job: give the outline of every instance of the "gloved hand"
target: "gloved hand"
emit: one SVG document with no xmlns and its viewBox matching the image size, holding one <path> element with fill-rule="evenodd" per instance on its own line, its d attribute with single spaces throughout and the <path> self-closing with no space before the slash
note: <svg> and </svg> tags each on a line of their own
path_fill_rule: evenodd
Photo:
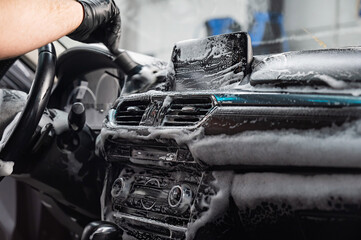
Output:
<svg viewBox="0 0 361 240">
<path fill-rule="evenodd" d="M 71 38 L 75 40 L 87 43 L 92 43 L 101 42 L 112 51 L 117 51 L 119 44 L 121 33 L 121 23 L 120 12 L 113 0 L 78 0 L 79 3 L 82 4 L 84 11 L 84 18 L 81 24 L 75 31 L 68 35 Z"/>
</svg>

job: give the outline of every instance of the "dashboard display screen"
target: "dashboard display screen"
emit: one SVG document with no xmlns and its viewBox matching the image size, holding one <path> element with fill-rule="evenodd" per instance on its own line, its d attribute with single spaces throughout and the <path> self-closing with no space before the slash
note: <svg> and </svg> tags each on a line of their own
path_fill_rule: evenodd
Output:
<svg viewBox="0 0 361 240">
<path fill-rule="evenodd" d="M 218 89 L 222 87 L 226 87 L 233 83 L 240 81 L 246 74 L 252 59 L 252 54 L 251 41 L 249 35 L 243 31 L 234 33 L 212 36 L 207 38 L 182 41 L 177 43 L 173 49 L 172 60 L 174 67 L 176 82 L 176 90 L 180 91 L 187 90 L 203 90 Z"/>
</svg>

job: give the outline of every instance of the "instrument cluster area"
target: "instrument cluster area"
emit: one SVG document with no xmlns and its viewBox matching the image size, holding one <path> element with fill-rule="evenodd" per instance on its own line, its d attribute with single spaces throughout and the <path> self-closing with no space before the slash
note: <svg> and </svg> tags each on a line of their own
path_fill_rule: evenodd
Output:
<svg viewBox="0 0 361 240">
<path fill-rule="evenodd" d="M 101 69 L 84 74 L 76 77 L 72 82 L 68 84 L 60 99 L 61 103 L 61 110 L 69 112 L 73 103 L 80 102 L 84 104 L 87 123 L 92 129 L 100 129 L 102 122 L 113 103 L 119 96 L 122 88 L 123 80 L 119 77 L 118 70 L 110 68 Z"/>
<path fill-rule="evenodd" d="M 73 103 L 80 102 L 85 106 L 86 120 L 87 125 L 96 130 L 100 130 L 103 121 L 112 104 L 119 96 L 124 82 L 125 76 L 123 72 L 113 63 L 111 54 L 106 50 L 95 45 L 88 47 L 78 47 L 70 49 L 59 56 L 56 69 L 56 73 L 58 80 L 56 85 L 52 92 L 49 104 L 49 108 L 54 108 L 69 112 Z"/>
</svg>

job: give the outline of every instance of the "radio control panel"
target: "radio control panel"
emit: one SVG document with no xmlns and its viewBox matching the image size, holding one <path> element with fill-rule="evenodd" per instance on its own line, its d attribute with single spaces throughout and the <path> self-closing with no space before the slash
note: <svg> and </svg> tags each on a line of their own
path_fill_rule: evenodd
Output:
<svg viewBox="0 0 361 240">
<path fill-rule="evenodd" d="M 194 172 L 180 171 L 171 171 L 148 169 L 147 171 L 145 168 L 139 169 L 133 166 L 129 166 L 122 169 L 121 173 L 113 182 L 110 191 L 113 211 L 117 212 L 121 212 L 137 216 L 142 216 L 147 215 L 148 218 L 159 221 L 181 226 L 186 226 L 189 220 L 191 213 L 191 207 L 195 199 L 198 187 L 201 181 L 201 176 Z"/>
</svg>

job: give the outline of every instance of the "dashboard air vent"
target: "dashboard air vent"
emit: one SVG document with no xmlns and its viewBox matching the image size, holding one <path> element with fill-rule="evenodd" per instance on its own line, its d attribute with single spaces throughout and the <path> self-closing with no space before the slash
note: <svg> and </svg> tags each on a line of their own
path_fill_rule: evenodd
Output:
<svg viewBox="0 0 361 240">
<path fill-rule="evenodd" d="M 194 125 L 203 119 L 208 112 L 209 112 L 212 107 L 212 100 L 207 97 L 196 97 L 192 98 L 179 98 L 173 99 L 165 115 L 163 123 L 164 126 L 189 126 Z"/>
<path fill-rule="evenodd" d="M 144 101 L 125 101 L 121 103 L 118 107 L 116 111 L 115 118 L 115 123 L 119 125 L 138 126 L 140 123 L 142 119 L 144 113 L 150 101 L 146 100 L 142 100 Z"/>
</svg>

